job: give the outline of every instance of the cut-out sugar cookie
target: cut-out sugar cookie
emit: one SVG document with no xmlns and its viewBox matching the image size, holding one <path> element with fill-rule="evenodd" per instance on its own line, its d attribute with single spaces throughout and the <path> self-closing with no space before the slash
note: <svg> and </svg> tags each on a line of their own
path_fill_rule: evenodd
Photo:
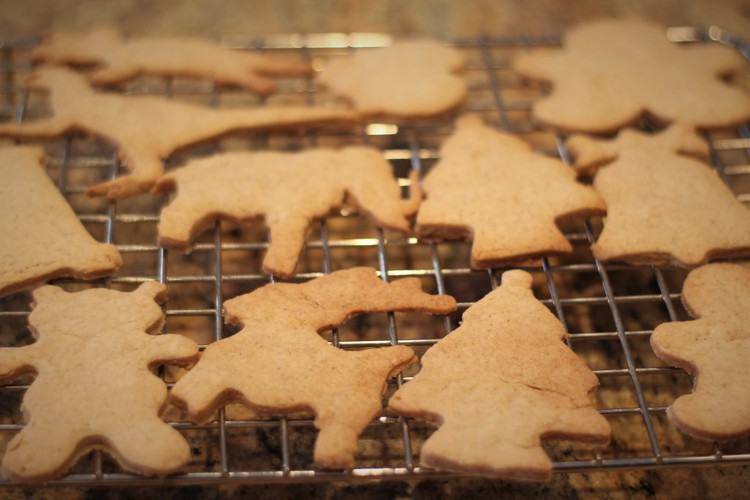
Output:
<svg viewBox="0 0 750 500">
<path fill-rule="evenodd" d="M 157 189 L 164 190 L 177 187 L 177 196 L 163 209 L 159 226 L 159 237 L 162 245 L 186 250 L 195 235 L 218 217 L 234 220 L 249 220 L 264 214 L 272 240 L 263 262 L 263 271 L 280 276 L 292 276 L 312 219 L 323 217 L 342 203 L 347 195 L 363 211 L 373 216 L 378 223 L 395 230 L 408 231 L 410 227 L 405 216 L 414 213 L 420 200 L 420 194 L 414 174 L 410 200 L 401 200 L 399 187 L 392 173 L 390 164 L 379 151 L 366 147 L 347 147 L 339 150 L 323 148 L 291 153 L 271 152 L 231 152 L 191 161 L 185 166 L 170 172 L 157 182 Z"/>
<path fill-rule="evenodd" d="M 235 50 L 207 40 L 189 37 L 145 37 L 125 40 L 117 30 L 108 26 L 102 26 L 84 34 L 57 32 L 50 34 L 32 53 L 32 58 L 37 61 L 76 64 L 98 64 L 97 68 L 90 76 L 90 82 L 101 84 L 113 84 L 123 82 L 140 74 L 166 76 L 178 76 L 208 78 L 220 83 L 237 85 L 259 94 L 268 94 L 277 88 L 272 76 L 296 76 L 309 74 L 313 70 L 309 64 L 283 57 L 274 57 L 244 50 Z"/>
<path fill-rule="evenodd" d="M 27 424 L 9 443 L 2 462 L 2 471 L 6 477 L 25 480 L 46 480 L 62 474 L 81 456 L 93 448 L 102 449 L 113 455 L 125 470 L 148 475 L 160 475 L 174 472 L 186 464 L 191 456 L 189 446 L 179 432 L 158 417 L 167 400 L 167 386 L 148 368 L 158 363 L 187 364 L 194 362 L 198 354 L 197 344 L 179 335 L 148 335 L 160 329 L 164 319 L 163 312 L 156 302 L 162 302 L 166 295 L 165 285 L 148 281 L 131 293 L 99 288 L 69 294 L 56 286 L 43 286 L 33 291 L 34 305 L 28 321 L 37 341 L 29 346 L 0 349 L 0 380 L 7 382 L 27 373 L 35 373 L 36 377 L 24 396 L 22 407 Z"/>
<path fill-rule="evenodd" d="M 748 64 L 736 50 L 716 44 L 692 44 L 678 45 L 667 40 L 665 28 L 645 21 L 632 19 L 628 20 L 600 20 L 580 25 L 565 35 L 562 49 L 538 49 L 514 59 L 513 68 L 528 78 L 550 81 L 553 86 L 551 94 L 533 103 L 533 114 L 539 120 L 564 130 L 598 132 L 610 131 L 635 122 L 646 112 L 662 122 L 680 122 L 700 128 L 722 127 L 740 123 L 750 118 L 750 96 L 722 80 L 721 76 L 736 73 Z"/>
<path fill-rule="evenodd" d="M 24 289 L 56 277 L 71 276 L 81 279 L 91 279 L 111 274 L 119 268 L 122 262 L 120 254 L 114 246 L 97 242 L 86 230 L 74 212 L 46 174 L 43 164 L 44 152 L 40 147 L 18 146 L 0 148 L 0 232 L 4 241 L 0 245 L 0 297 Z"/>
<path fill-rule="evenodd" d="M 84 76 L 67 69 L 50 67 L 37 69 L 26 85 L 49 90 L 53 117 L 29 122 L 0 124 L 0 136 L 23 137 L 48 137 L 57 136 L 74 129 L 101 136 L 115 143 L 129 171 L 129 175 L 89 187 L 89 195 L 104 195 L 110 198 L 122 198 L 149 190 L 163 172 L 163 160 L 179 148 L 239 130 L 260 130 L 354 120 L 354 115 L 350 112 L 335 108 L 295 107 L 264 107 L 240 109 L 221 109 L 199 106 L 153 96 L 125 96 L 92 90 Z"/>
<path fill-rule="evenodd" d="M 555 159 L 535 152 L 522 140 L 484 125 L 478 117 L 469 114 L 456 121 L 457 130 L 441 147 L 440 160 L 427 174 L 422 184 L 426 199 L 421 204 L 417 218 L 416 233 L 423 238 L 473 239 L 471 254 L 472 267 L 483 268 L 537 258 L 545 255 L 571 252 L 572 246 L 555 224 L 562 217 L 603 214 L 605 204 L 593 189 L 576 182 L 574 170 Z"/>
<path fill-rule="evenodd" d="M 576 159 L 576 167 L 583 172 L 596 171 L 593 185 L 606 201 L 607 215 L 603 231 L 592 248 L 593 254 L 601 260 L 617 260 L 637 264 L 675 264 L 693 267 L 714 258 L 750 255 L 750 213 L 705 161 L 709 154 L 708 145 L 687 126 L 674 125 L 664 131 L 651 135 L 625 129 L 612 141 L 573 135 L 567 142 L 567 146 Z"/>
<path fill-rule="evenodd" d="M 317 333 L 336 326 L 363 312 L 409 311 L 445 314 L 457 308 L 454 299 L 448 296 L 434 296 L 422 292 L 418 278 L 407 278 L 385 284 L 371 268 L 354 268 L 340 271 L 300 284 L 274 283 L 227 301 L 224 306 L 227 322 L 244 327 L 239 333 L 208 346 L 196 366 L 177 382 L 170 394 L 176 403 L 186 408 L 191 418 L 198 422 L 206 420 L 220 404 L 238 400 L 260 414 L 280 415 L 303 411 L 315 414 L 315 426 L 321 430 L 315 443 L 314 458 L 316 465 L 327 468 L 348 468 L 353 466 L 359 434 L 381 410 L 381 397 L 388 378 L 417 359 L 410 348 L 402 346 L 346 351 L 332 346 Z"/>
<path fill-rule="evenodd" d="M 434 421 L 440 426 L 421 447 L 420 463 L 426 466 L 461 472 L 486 474 L 510 479 L 541 481 L 551 478 L 551 464 L 539 441 L 546 438 L 562 438 L 606 445 L 611 435 L 607 420 L 592 406 L 591 394 L 598 385 L 597 378 L 563 341 L 566 335 L 565 329 L 549 310 L 532 295 L 530 274 L 514 269 L 502 274 L 502 285 L 469 308 L 463 315 L 462 325 L 428 350 L 421 359 L 422 369 L 412 380 L 401 387 L 390 400 L 389 408 L 399 414 Z"/>
<path fill-rule="evenodd" d="M 331 60 L 324 65 L 316 80 L 335 94 L 346 98 L 352 102 L 359 113 L 369 116 L 390 116 L 421 117 L 437 115 L 454 109 L 464 101 L 468 87 L 460 72 L 465 63 L 464 58 L 459 50 L 428 40 L 398 41 L 388 47 L 372 49 L 362 49 L 353 55 Z"/>
<path fill-rule="evenodd" d="M 688 276 L 683 287 L 682 302 L 694 320 L 664 323 L 654 330 L 650 342 L 655 354 L 666 363 L 682 368 L 694 376 L 693 393 L 679 397 L 667 410 L 668 417 L 677 427 L 688 435 L 707 440 L 739 438 L 750 434 L 750 374 L 747 369 L 747 361 L 750 357 L 750 269 L 735 264 L 717 263 L 695 269 Z"/>
</svg>

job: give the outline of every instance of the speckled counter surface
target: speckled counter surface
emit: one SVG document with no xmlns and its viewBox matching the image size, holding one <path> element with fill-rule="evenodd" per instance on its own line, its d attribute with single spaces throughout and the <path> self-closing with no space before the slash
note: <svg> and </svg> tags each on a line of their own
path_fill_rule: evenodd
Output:
<svg viewBox="0 0 750 500">
<path fill-rule="evenodd" d="M 229 38 L 250 38 L 279 33 L 364 32 L 382 32 L 402 36 L 433 36 L 443 38 L 482 35 L 557 34 L 576 22 L 602 16 L 642 16 L 670 25 L 718 25 L 741 37 L 750 38 L 750 1 L 596 1 L 560 2 L 552 0 L 523 1 L 372 1 L 262 1 L 229 0 L 221 2 L 204 0 L 186 1 L 112 0 L 105 3 L 91 0 L 62 1 L 0 0 L 0 36 L 7 37 L 42 33 L 51 29 L 83 30 L 100 23 L 111 23 L 130 34 L 188 34 Z M 50 488 L 40 489 L 22 488 L 0 489 L 0 498 L 247 498 L 421 498 L 626 498 L 746 498 L 750 489 L 750 468 L 732 467 L 586 474 L 557 474 L 549 485 L 534 485 L 479 479 L 426 480 L 418 482 L 387 482 L 350 485 L 336 484 L 276 486 L 109 489 Z"/>
</svg>

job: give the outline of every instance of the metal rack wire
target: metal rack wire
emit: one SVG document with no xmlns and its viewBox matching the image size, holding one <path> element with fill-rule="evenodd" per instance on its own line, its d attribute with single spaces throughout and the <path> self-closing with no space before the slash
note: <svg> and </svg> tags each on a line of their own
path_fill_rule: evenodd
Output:
<svg viewBox="0 0 750 500">
<path fill-rule="evenodd" d="M 565 229 L 576 250 L 571 257 L 544 260 L 526 268 L 540 278 L 536 292 L 570 331 L 569 345 L 584 357 L 605 362 L 593 367 L 602 384 L 602 391 L 614 390 L 617 403 L 600 408 L 614 426 L 616 444 L 602 449 L 551 447 L 555 470 L 569 472 L 750 463 L 750 444 L 743 441 L 726 447 L 715 443 L 709 447 L 675 434 L 663 415 L 668 402 L 690 386 L 680 371 L 651 362 L 642 346 L 655 324 L 632 327 L 631 309 L 660 309 L 659 322 L 684 318 L 679 304 L 682 273 L 668 268 L 605 265 L 592 257 L 587 247 L 595 240 L 599 221 L 593 220 Z M 209 237 L 196 244 L 192 257 L 200 271 L 170 271 L 170 264 L 187 258 L 158 247 L 154 237 L 139 243 L 137 227 L 156 227 L 159 203 L 101 202 L 93 209 L 81 197 L 86 185 L 69 181 L 92 173 L 114 179 L 121 167 L 114 152 L 97 142 L 73 134 L 60 141 L 48 141 L 50 172 L 85 224 L 104 242 L 115 243 L 127 262 L 120 273 L 109 279 L 92 282 L 56 280 L 66 286 L 109 286 L 126 288 L 153 278 L 169 285 L 171 298 L 164 307 L 168 320 L 186 318 L 205 318 L 212 334 L 203 344 L 231 334 L 223 324 L 222 303 L 231 294 L 248 291 L 274 280 L 248 259 L 239 265 L 226 259 L 229 253 L 259 254 L 269 245 L 256 239 L 228 237 L 221 223 L 216 223 Z M 212 422 L 198 426 L 172 418 L 170 424 L 186 433 L 194 447 L 215 449 L 211 459 L 193 463 L 187 472 L 164 478 L 145 478 L 124 473 L 95 451 L 68 475 L 50 484 L 73 485 L 115 485 L 296 482 L 444 477 L 453 475 L 418 466 L 418 443 L 431 432 L 424 424 L 383 413 L 365 433 L 391 440 L 397 453 L 382 451 L 362 460 L 350 471 L 322 471 L 312 468 L 305 433 L 313 435 L 311 418 L 292 416 L 274 419 L 234 418 L 221 408 Z M 390 235 L 346 211 L 321 222 L 305 251 L 319 256 L 305 262 L 295 280 L 309 279 L 345 266 L 352 255 L 367 254 L 354 260 L 370 262 L 385 280 L 405 276 L 418 276 L 436 292 L 456 295 L 462 312 L 487 291 L 497 286 L 498 268 L 483 273 L 468 269 L 468 244 L 424 242 L 412 237 Z M 540 149 L 569 162 L 562 138 L 536 127 L 529 118 L 530 103 L 544 91 L 514 76 L 508 66 L 513 53 L 528 47 L 558 45 L 558 38 L 483 38 L 453 40 L 456 46 L 467 52 L 470 95 L 465 109 L 478 112 L 501 129 L 531 136 L 544 135 Z M 396 170 L 404 187 L 409 169 L 425 172 L 438 159 L 438 143 L 452 130 L 449 119 L 395 124 L 372 124 L 352 133 L 282 135 L 280 141 L 297 147 L 323 143 L 369 142 L 381 148 Z M 376 34 L 285 35 L 233 45 L 239 49 L 296 52 L 305 60 L 314 61 L 389 43 L 389 37 Z M 713 164 L 743 202 L 750 202 L 750 127 L 745 126 L 710 136 Z M 20 78 L 31 69 L 23 57 L 36 40 L 5 41 L 0 48 L 4 99 L 0 114 L 22 122 L 29 114 L 31 94 L 19 86 Z M 333 330 L 330 343 L 345 350 L 400 344 L 423 350 L 451 331 L 459 316 L 440 318 L 425 335 L 401 336 L 399 318 L 391 312 L 380 325 L 381 338 L 362 338 Z M 162 93 L 173 98 L 198 98 L 218 107 L 227 91 L 213 86 L 182 92 L 168 79 L 161 85 L 129 86 L 128 92 Z M 241 432 L 241 443 L 262 439 L 273 441 L 268 459 L 250 466 L 237 465 L 231 433 Z M 0 335 L 23 330 L 28 312 L 27 301 L 14 296 L 0 302 Z M 278 94 L 312 104 L 323 95 L 310 79 L 288 81 Z M 674 41 L 682 43 L 708 39 L 737 46 L 737 42 L 721 31 L 669 30 Z M 16 403 L 0 415 L 0 432 L 6 435 L 22 429 Z M 205 304 L 186 306 L 179 300 L 181 286 L 204 286 Z M 582 322 L 570 312 L 581 308 L 606 310 L 604 321 Z M 21 383 L 0 388 L 3 399 L 17 401 L 28 385 Z M 364 232 L 353 235 L 340 228 L 342 220 L 352 222 Z M 263 147 L 280 148 L 269 134 L 258 139 Z M 604 344 L 597 358 L 587 346 Z M 81 152 L 79 145 L 93 146 L 95 153 Z M 394 384 L 409 383 L 407 373 Z M 183 158 L 198 154 L 193 148 Z M 635 291 L 627 282 L 636 279 Z M 532 97 L 517 97 L 527 91 Z"/>
</svg>

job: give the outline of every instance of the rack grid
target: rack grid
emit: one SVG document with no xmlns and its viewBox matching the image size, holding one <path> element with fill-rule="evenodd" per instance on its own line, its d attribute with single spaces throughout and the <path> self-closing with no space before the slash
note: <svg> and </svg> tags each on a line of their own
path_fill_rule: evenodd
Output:
<svg viewBox="0 0 750 500">
<path fill-rule="evenodd" d="M 571 332 L 567 343 L 593 368 L 601 383 L 598 405 L 613 427 L 614 443 L 602 448 L 549 444 L 555 472 L 750 464 L 750 442 L 702 443 L 679 434 L 664 417 L 665 408 L 677 395 L 689 391 L 689 378 L 679 370 L 661 365 L 649 351 L 647 340 L 656 323 L 686 318 L 679 301 L 684 269 L 602 264 L 588 250 L 602 223 L 597 218 L 564 226 L 575 252 L 523 266 L 535 276 L 535 293 Z M 154 230 L 162 200 L 146 195 L 119 202 L 85 199 L 86 184 L 118 175 L 122 168 L 113 149 L 100 141 L 71 133 L 61 140 L 43 141 L 48 153 L 49 172 L 84 224 L 102 241 L 116 244 L 126 263 L 112 278 L 90 281 L 60 279 L 55 282 L 71 289 L 94 286 L 129 288 L 153 278 L 169 285 L 170 298 L 164 307 L 169 331 L 191 331 L 202 346 L 234 333 L 223 324 L 222 301 L 276 280 L 260 271 L 259 261 L 269 238 L 261 231 L 227 227 L 218 221 L 187 257 L 157 245 Z M 48 484 L 93 486 L 120 485 L 350 481 L 380 479 L 410 479 L 456 476 L 418 466 L 419 443 L 432 431 L 425 423 L 384 413 L 364 432 L 361 447 L 356 468 L 346 471 L 321 471 L 312 467 L 313 420 L 304 414 L 261 420 L 226 408 L 220 409 L 212 423 L 193 425 L 168 412 L 166 418 L 186 435 L 196 456 L 186 472 L 167 477 L 146 478 L 124 473 L 102 452 L 92 451 L 64 477 Z M 326 334 L 332 344 L 343 349 L 375 348 L 395 344 L 412 346 L 419 354 L 450 332 L 465 309 L 498 284 L 500 269 L 477 271 L 468 268 L 468 243 L 432 242 L 385 232 L 345 207 L 314 227 L 294 281 L 307 280 L 349 265 L 372 265 L 384 280 L 417 275 L 431 291 L 456 295 L 460 313 L 432 320 L 405 314 L 372 315 Z M 469 98 L 463 110 L 478 113 L 501 130 L 520 134 L 542 151 L 570 162 L 562 137 L 536 125 L 530 118 L 531 103 L 545 92 L 545 87 L 527 82 L 512 73 L 509 63 L 514 53 L 532 47 L 559 45 L 559 37 L 485 37 L 451 41 L 468 55 Z M 350 130 L 282 132 L 239 137 L 188 149 L 167 160 L 167 169 L 179 165 L 187 158 L 237 146 L 231 140 L 245 140 L 243 148 L 293 149 L 318 145 L 365 143 L 381 148 L 406 190 L 409 170 L 427 171 L 439 157 L 438 145 L 451 131 L 451 117 L 396 123 L 372 123 Z M 221 107 L 229 99 L 260 106 L 279 99 L 314 104 L 331 98 L 309 78 L 283 80 L 278 93 L 265 99 L 199 82 L 143 78 L 124 88 L 128 94 L 160 94 Z M 292 53 L 315 64 L 324 59 L 391 43 L 389 35 L 331 33 L 316 35 L 279 35 L 260 40 L 225 43 L 240 50 Z M 2 115 L 20 122 L 44 110 L 37 97 L 19 84 L 32 68 L 27 56 L 37 39 L 22 39 L 0 43 Z M 708 133 L 714 167 L 743 203 L 750 202 L 750 127 Z M 31 342 L 25 328 L 29 296 L 17 294 L 0 301 L 0 340 L 7 346 Z M 18 405 L 29 380 L 0 388 L 0 439 L 6 440 L 23 426 Z M 675 43 L 723 43 L 742 49 L 736 41 L 715 27 L 705 31 L 673 27 L 666 32 Z M 390 386 L 385 398 L 414 375 L 415 370 L 403 372 Z M 159 369 L 169 387 L 175 379 L 172 370 Z M 19 483 L 2 479 L 0 486 Z M 249 454 L 255 458 L 237 466 Z"/>
</svg>

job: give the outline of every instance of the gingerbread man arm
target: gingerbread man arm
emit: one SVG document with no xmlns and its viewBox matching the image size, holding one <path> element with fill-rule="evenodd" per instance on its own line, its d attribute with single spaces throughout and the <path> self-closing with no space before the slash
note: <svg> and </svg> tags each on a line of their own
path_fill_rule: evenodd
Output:
<svg viewBox="0 0 750 500">
<path fill-rule="evenodd" d="M 36 351 L 36 343 L 28 346 L 11 348 L 4 348 L 0 349 L 0 382 L 10 382 L 22 375 L 31 372 L 35 370 L 37 360 Z"/>
<path fill-rule="evenodd" d="M 198 348 L 196 344 L 189 339 L 178 334 L 161 334 L 148 339 L 148 343 L 147 360 L 148 364 L 167 363 L 171 364 L 184 365 L 192 364 L 198 358 Z"/>
</svg>

